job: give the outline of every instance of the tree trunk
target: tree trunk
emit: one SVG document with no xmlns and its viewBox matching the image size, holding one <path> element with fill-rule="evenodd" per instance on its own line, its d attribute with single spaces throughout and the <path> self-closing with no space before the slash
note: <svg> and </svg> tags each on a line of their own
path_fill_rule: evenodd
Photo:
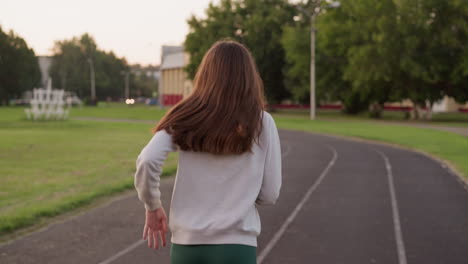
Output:
<svg viewBox="0 0 468 264">
<path fill-rule="evenodd" d="M 428 120 L 432 120 L 432 112 L 433 114 L 432 110 L 433 102 L 428 100 L 426 102 L 426 110 L 425 119 Z"/>
<path fill-rule="evenodd" d="M 412 120 L 418 120 L 419 118 L 418 104 L 417 103 L 413 103 L 413 107 L 411 111 L 410 118 Z"/>
<path fill-rule="evenodd" d="M 416 119 L 420 120 L 424 119 L 424 115 L 423 110 L 420 104 L 417 104 L 416 106 L 417 116 L 418 118 Z"/>
<path fill-rule="evenodd" d="M 382 117 L 383 107 L 382 105 L 376 102 L 375 102 L 371 104 L 369 108 L 369 114 L 371 118 L 380 118 Z"/>
<path fill-rule="evenodd" d="M 61 89 L 66 90 L 66 77 L 67 76 L 63 75 L 61 77 Z"/>
</svg>

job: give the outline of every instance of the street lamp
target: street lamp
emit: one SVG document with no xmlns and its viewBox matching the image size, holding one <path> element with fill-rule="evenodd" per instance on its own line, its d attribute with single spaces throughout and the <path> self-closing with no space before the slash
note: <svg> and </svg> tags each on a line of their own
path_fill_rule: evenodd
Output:
<svg viewBox="0 0 468 264">
<path fill-rule="evenodd" d="M 125 75 L 125 95 L 124 95 L 126 100 L 130 99 L 129 82 L 129 77 L 130 71 L 121 71 L 121 74 L 124 75 Z"/>
<path fill-rule="evenodd" d="M 310 18 L 311 42 L 310 73 L 310 119 L 315 121 L 316 117 L 316 105 L 315 94 L 316 90 L 315 69 L 315 30 L 316 32 L 315 25 L 315 17 L 320 11 L 320 0 L 319 0 L 316 5 L 313 9 L 311 13 L 300 6 L 296 6 L 298 10 Z M 340 2 L 336 1 L 333 2 L 327 1 L 329 4 L 325 7 L 332 8 L 336 8 L 340 6 Z"/>
</svg>

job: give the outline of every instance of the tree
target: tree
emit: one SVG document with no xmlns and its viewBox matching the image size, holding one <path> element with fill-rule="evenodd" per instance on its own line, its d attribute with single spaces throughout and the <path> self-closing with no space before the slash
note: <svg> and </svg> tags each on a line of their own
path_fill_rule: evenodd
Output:
<svg viewBox="0 0 468 264">
<path fill-rule="evenodd" d="M 125 85 L 125 79 L 121 72 L 129 70 L 129 66 L 124 58 L 119 58 L 112 52 L 105 52 L 97 49 L 95 56 L 95 62 L 94 60 L 96 75 L 96 92 L 97 98 L 104 99 L 108 97 L 112 97 L 117 98 L 123 97 L 123 93 Z"/>
<path fill-rule="evenodd" d="M 79 97 L 84 97 L 85 95 L 85 89 L 90 86 L 88 82 L 89 78 L 86 69 L 87 64 L 83 55 L 78 41 L 75 38 L 70 40 L 56 41 L 53 48 L 53 59 L 49 74 L 56 83 L 59 79 L 59 86 L 55 83 L 52 85 L 56 85 L 64 90 L 76 92 Z M 90 95 L 87 92 L 86 95 Z"/>
<path fill-rule="evenodd" d="M 347 43 L 349 47 L 347 54 L 348 62 L 346 65 L 343 74 L 343 78 L 350 82 L 353 90 L 359 93 L 361 97 L 370 105 L 370 109 L 372 117 L 380 117 L 383 109 L 384 103 L 394 99 L 399 90 L 399 57 L 394 55 L 400 54 L 400 43 L 396 19 L 397 9 L 393 0 L 383 0 L 379 1 L 371 0 L 361 0 L 357 4 L 343 3 L 343 10 L 348 13 L 348 19 L 346 25 L 346 29 L 352 31 L 351 40 Z"/>
<path fill-rule="evenodd" d="M 298 23 L 298 25 L 292 26 L 285 26 L 283 30 L 283 34 L 281 41 L 285 51 L 286 63 L 284 67 L 285 75 L 285 83 L 291 94 L 294 101 L 305 104 L 309 103 L 310 91 L 310 31 L 308 27 Z M 321 93 L 317 97 L 321 98 Z"/>
<path fill-rule="evenodd" d="M 124 79 L 121 75 L 121 71 L 127 71 L 129 67 L 124 58 L 119 58 L 112 52 L 106 52 L 99 49 L 93 37 L 88 34 L 70 39 L 55 42 L 53 50 L 54 54 L 53 61 L 50 71 L 53 80 L 59 80 L 59 84 L 62 89 L 76 92 L 81 97 L 91 98 L 90 88 L 91 86 L 90 75 L 91 62 L 94 68 L 96 97 L 102 100 L 108 97 L 123 97 Z"/>
<path fill-rule="evenodd" d="M 302 12 L 299 12 L 300 9 L 307 10 L 311 13 L 318 7 L 322 8 L 322 11 L 316 15 L 316 79 L 316 97 L 318 102 L 323 101 L 327 102 L 334 101 L 341 101 L 344 106 L 344 111 L 348 113 L 356 113 L 366 109 L 368 105 L 369 101 L 359 90 L 353 89 L 352 84 L 348 79 L 344 78 L 346 67 L 349 63 L 348 53 L 352 43 L 355 41 L 350 33 L 350 25 L 345 24 L 350 20 L 350 15 L 347 9 L 342 7 L 335 9 L 330 9 L 326 7 L 326 1 L 322 5 L 317 6 L 317 1 L 309 1 L 304 4 L 299 4 L 296 6 L 297 12 L 294 25 L 284 27 L 284 33 L 282 37 L 282 43 L 286 53 L 287 64 L 285 67 L 287 88 L 292 92 L 294 99 L 302 103 L 308 103 L 310 90 L 310 18 Z"/>
<path fill-rule="evenodd" d="M 343 102 L 346 111 L 353 113 L 366 109 L 369 104 L 375 117 L 379 117 L 385 102 L 406 99 L 413 101 L 415 112 L 425 106 L 429 111 L 434 103 L 446 95 L 454 97 L 458 102 L 465 102 L 468 98 L 468 52 L 465 47 L 468 40 L 468 2 L 460 0 L 449 1 L 439 0 L 416 1 L 412 0 L 358 0 L 356 1 L 340 1 L 341 5 L 338 9 L 326 9 L 317 16 L 317 88 L 319 97 L 333 100 L 337 99 Z M 293 86 L 292 91 L 296 99 L 304 99 L 307 95 L 309 73 L 305 70 L 311 53 L 306 49 L 309 41 L 305 36 L 308 23 L 302 18 L 297 20 L 296 25 L 285 28 L 282 40 L 288 62 L 286 69 L 288 83 Z M 316 2 L 310 0 L 308 4 Z M 426 117 L 430 118 L 430 111 Z"/>
<path fill-rule="evenodd" d="M 159 68 L 151 65 L 147 66 L 142 66 L 137 64 L 130 67 L 132 72 L 131 77 L 132 89 L 135 93 L 136 96 L 153 97 L 153 93 L 157 92 L 158 88 L 158 79 L 152 74 L 160 69 Z"/>
<path fill-rule="evenodd" d="M 10 99 L 20 97 L 24 91 L 29 90 L 33 88 L 40 83 L 40 71 L 37 59 L 34 52 L 26 43 L 23 39 L 11 31 L 7 35 L 0 26 L 0 105 L 8 105 Z"/>
<path fill-rule="evenodd" d="M 398 2 L 399 8 L 399 27 L 404 47 L 401 52 L 401 69 L 406 80 L 405 95 L 413 101 L 416 110 L 421 107 L 426 107 L 430 110 L 435 102 L 446 95 L 452 96 L 460 102 L 466 101 L 468 96 L 468 86 L 466 82 L 468 75 L 466 44 L 468 40 L 468 2 L 456 0 L 452 1 L 436 0 L 418 1 L 402 0 Z M 418 118 L 418 112 L 415 110 L 415 118 Z M 431 118 L 430 111 L 426 117 Z"/>
<path fill-rule="evenodd" d="M 193 78 L 204 54 L 215 41 L 225 38 L 230 38 L 245 44 L 251 50 L 252 54 L 256 61 L 260 74 L 263 78 L 267 97 L 270 103 L 279 102 L 289 96 L 289 92 L 285 89 L 283 74 L 283 67 L 285 63 L 285 57 L 284 50 L 281 44 L 282 26 L 292 22 L 294 11 L 286 0 L 223 0 L 217 5 L 211 3 L 206 10 L 206 19 L 200 19 L 193 16 L 188 20 L 190 31 L 185 40 L 185 49 L 190 55 L 190 61 L 186 69 L 190 78 Z"/>
</svg>

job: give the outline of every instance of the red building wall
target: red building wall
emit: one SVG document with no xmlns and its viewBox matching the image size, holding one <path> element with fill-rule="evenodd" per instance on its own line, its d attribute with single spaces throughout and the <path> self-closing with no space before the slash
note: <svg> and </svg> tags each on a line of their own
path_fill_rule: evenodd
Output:
<svg viewBox="0 0 468 264">
<path fill-rule="evenodd" d="M 183 95 L 181 94 L 162 94 L 162 101 L 164 106 L 170 106 L 174 105 L 183 99 Z"/>
</svg>

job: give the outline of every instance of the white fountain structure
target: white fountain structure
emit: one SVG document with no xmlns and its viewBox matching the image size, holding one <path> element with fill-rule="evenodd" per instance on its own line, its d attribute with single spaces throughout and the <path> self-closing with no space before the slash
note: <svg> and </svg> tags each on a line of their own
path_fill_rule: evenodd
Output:
<svg viewBox="0 0 468 264">
<path fill-rule="evenodd" d="M 37 88 L 33 89 L 33 97 L 30 102 L 31 109 L 25 109 L 27 119 L 34 120 L 63 120 L 68 118 L 69 109 L 71 108 L 71 101 L 67 100 L 68 109 L 65 109 L 64 90 L 52 89 L 52 82 L 50 78 L 49 78 L 46 89 L 41 88 Z"/>
</svg>

